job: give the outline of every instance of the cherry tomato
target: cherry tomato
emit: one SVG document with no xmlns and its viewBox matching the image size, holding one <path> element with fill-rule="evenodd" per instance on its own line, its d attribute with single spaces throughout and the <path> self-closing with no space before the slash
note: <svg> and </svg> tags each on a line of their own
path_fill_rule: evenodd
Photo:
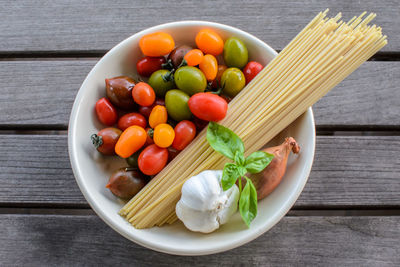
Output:
<svg viewBox="0 0 400 267">
<path fill-rule="evenodd" d="M 132 112 L 134 113 L 129 113 L 124 115 L 121 117 L 120 118 L 118 122 L 118 128 L 122 130 L 123 131 L 129 127 L 135 125 L 145 128 L 147 124 L 146 118 L 142 115 L 138 113 Z"/>
<path fill-rule="evenodd" d="M 105 79 L 106 89 L 106 93 L 107 97 L 111 102 L 115 106 L 122 109 L 127 110 L 131 110 L 136 108 L 137 106 L 132 98 L 132 89 L 137 82 L 133 79 L 127 76 L 119 76 L 109 79 Z"/>
<path fill-rule="evenodd" d="M 221 97 L 217 95 L 210 93 L 197 93 L 190 98 L 188 102 L 189 107 L 192 113 L 199 118 L 208 121 L 217 121 L 221 120 L 225 117 L 227 112 L 228 106 L 227 102 Z"/>
<path fill-rule="evenodd" d="M 166 148 L 168 149 L 168 162 L 172 161 L 180 152 L 181 151 L 174 149 L 176 148 L 170 147 Z"/>
<path fill-rule="evenodd" d="M 216 56 L 222 53 L 224 47 L 224 43 L 222 39 L 219 34 L 210 29 L 203 29 L 196 35 L 195 40 L 197 47 L 201 50 L 206 54 L 210 54 Z"/>
<path fill-rule="evenodd" d="M 111 126 L 115 124 L 117 120 L 117 112 L 115 108 L 108 99 L 104 98 L 100 98 L 96 103 L 95 108 L 97 116 L 101 123 L 102 123 L 108 126 Z"/>
<path fill-rule="evenodd" d="M 159 146 L 160 147 L 164 147 L 164 148 L 168 147 L 172 144 L 175 137 L 175 133 L 173 128 L 168 124 L 164 123 L 160 124 L 158 124 L 154 129 L 153 139 L 155 144 Z"/>
<path fill-rule="evenodd" d="M 217 88 L 221 87 L 221 78 L 224 72 L 227 68 L 227 66 L 225 65 L 218 65 L 218 68 L 216 77 L 213 81 L 212 84 L 212 88 L 216 89 Z"/>
<path fill-rule="evenodd" d="M 165 107 L 166 106 L 156 105 L 152 110 L 149 117 L 149 124 L 151 128 L 155 128 L 158 124 L 165 123 L 166 123 L 168 118 L 167 111 Z"/>
<path fill-rule="evenodd" d="M 157 98 L 153 104 L 153 105 L 146 107 L 141 106 L 139 109 L 139 113 L 143 115 L 144 117 L 148 119 L 154 106 L 158 105 L 165 106 L 165 101 L 163 99 L 159 99 Z"/>
<path fill-rule="evenodd" d="M 202 62 L 204 55 L 202 51 L 198 49 L 193 49 L 191 50 L 185 54 L 184 58 L 188 66 L 196 66 L 200 64 Z"/>
<path fill-rule="evenodd" d="M 145 144 L 147 135 L 145 131 L 142 127 L 135 125 L 128 127 L 121 135 L 117 143 L 116 142 L 115 150 L 116 154 L 123 158 L 126 158 L 130 156 L 137 151 Z"/>
<path fill-rule="evenodd" d="M 105 128 L 101 130 L 96 134 L 92 134 L 91 139 L 93 144 L 99 152 L 105 155 L 115 155 L 115 146 L 122 132 L 122 131 L 116 128 L 110 127 L 109 128 Z"/>
<path fill-rule="evenodd" d="M 145 130 L 147 134 L 146 141 L 145 145 L 147 146 L 153 144 L 154 144 L 153 137 L 154 134 L 154 130 L 153 129 L 148 127 L 148 128 L 145 129 Z"/>
<path fill-rule="evenodd" d="M 164 168 L 167 163 L 168 157 L 168 150 L 165 148 L 161 148 L 154 144 L 145 148 L 140 154 L 138 160 L 139 169 L 145 174 L 148 175 L 154 175 L 158 173 Z"/>
<path fill-rule="evenodd" d="M 158 70 L 162 69 L 162 64 L 167 62 L 164 56 L 156 57 L 152 57 L 146 56 L 138 61 L 136 65 L 136 67 L 138 74 L 145 77 L 149 77 L 152 73 Z"/>
<path fill-rule="evenodd" d="M 140 82 L 136 84 L 132 90 L 132 96 L 135 102 L 141 106 L 150 106 L 154 103 L 155 99 L 155 93 L 152 87 L 146 83 L 144 82 Z"/>
<path fill-rule="evenodd" d="M 175 137 L 171 147 L 175 148 L 177 150 L 182 150 L 193 140 L 196 135 L 196 127 L 194 123 L 190 121 L 186 120 L 183 120 L 176 125 L 174 130 L 175 132 Z"/>
<path fill-rule="evenodd" d="M 118 197 L 125 199 L 130 199 L 142 189 L 146 184 L 147 180 L 145 176 L 138 171 L 132 170 L 126 170 L 126 168 L 121 168 L 113 173 L 109 179 L 108 183 L 106 186 L 112 193 Z"/>
<path fill-rule="evenodd" d="M 217 60 L 213 55 L 209 54 L 208 54 L 204 56 L 202 61 L 199 65 L 200 70 L 203 72 L 207 80 L 208 81 L 212 81 L 216 78 L 218 71 L 218 64 Z"/>
<path fill-rule="evenodd" d="M 141 50 L 144 55 L 149 56 L 156 57 L 165 55 L 170 53 L 174 48 L 175 44 L 173 39 L 171 35 L 167 33 L 163 32 L 156 32 L 154 33 L 148 34 L 142 37 L 139 42 L 139 46 Z"/>
<path fill-rule="evenodd" d="M 259 63 L 255 61 L 251 61 L 247 63 L 243 70 L 246 82 L 246 86 L 263 68 L 263 66 Z"/>
</svg>

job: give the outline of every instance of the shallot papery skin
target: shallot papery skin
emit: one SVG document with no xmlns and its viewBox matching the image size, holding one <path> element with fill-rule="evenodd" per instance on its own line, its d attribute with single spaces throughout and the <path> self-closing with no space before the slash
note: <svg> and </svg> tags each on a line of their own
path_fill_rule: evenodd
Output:
<svg viewBox="0 0 400 267">
<path fill-rule="evenodd" d="M 267 148 L 262 150 L 266 152 L 274 155 L 274 157 L 270 164 L 261 172 L 257 174 L 251 176 L 251 180 L 252 180 L 257 190 L 257 196 L 258 200 L 262 199 L 269 195 L 280 183 L 285 173 L 287 164 L 288 157 L 291 151 L 296 154 L 298 154 L 300 150 L 299 145 L 293 137 L 287 137 L 281 145 Z"/>
</svg>

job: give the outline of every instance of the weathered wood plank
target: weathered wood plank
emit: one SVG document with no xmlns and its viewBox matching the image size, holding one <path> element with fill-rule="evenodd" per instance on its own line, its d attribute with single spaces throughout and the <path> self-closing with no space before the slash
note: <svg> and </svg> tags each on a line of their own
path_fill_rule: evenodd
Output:
<svg viewBox="0 0 400 267">
<path fill-rule="evenodd" d="M 267 42 L 275 49 L 281 49 L 319 12 L 329 7 L 332 15 L 342 11 L 347 21 L 352 16 L 360 14 L 363 10 L 379 13 L 375 21 L 378 25 L 382 26 L 390 41 L 383 51 L 400 51 L 400 30 L 399 3 L 395 0 L 375 1 L 371 0 L 365 1 L 331 1 L 327 0 L 319 1 L 287 1 L 267 2 L 259 0 L 241 1 L 205 1 L 201 2 L 188 0 L 180 1 L 131 1 L 127 0 L 109 1 L 48 1 L 44 3 L 38 0 L 26 1 L 1 1 L 0 20 L 0 51 L 74 51 L 107 50 L 125 38 L 145 28 L 167 22 L 182 20 L 204 20 L 218 22 L 234 26 L 249 32 Z"/>
<path fill-rule="evenodd" d="M 400 237 L 400 217 L 286 217 L 268 232 L 255 240 L 241 247 L 223 253 L 197 257 L 185 257 L 168 255 L 152 251 L 135 244 L 122 237 L 104 224 L 97 216 L 31 215 L 0 215 L 0 233 L 2 244 L 0 248 L 0 257 L 3 265 L 27 265 L 31 266 L 46 265 L 68 266 L 75 265 L 95 266 L 100 265 L 116 265 L 165 266 L 187 266 L 191 265 L 202 266 L 229 266 L 233 265 L 278 266 L 296 265 L 305 266 L 379 266 L 397 266 L 400 261 L 400 248 L 398 244 Z"/>
<path fill-rule="evenodd" d="M 95 64 L 95 60 L 83 60 L 73 61 L 66 60 L 62 61 L 0 61 L 0 83 L 4 86 L 0 86 L 0 126 L 16 127 L 29 124 L 38 127 L 49 127 L 60 126 L 66 128 L 68 123 L 70 111 L 76 94 L 86 75 Z M 313 107 L 317 125 L 322 126 L 327 126 L 331 125 L 356 127 L 357 126 L 400 126 L 400 75 L 400 62 L 367 62 L 359 69 L 323 98 Z"/>
<path fill-rule="evenodd" d="M 336 137 L 322 136 L 317 138 L 317 146 L 313 168 L 308 182 L 295 207 L 333 207 L 364 206 L 391 207 L 400 205 L 400 160 L 398 156 L 400 152 L 400 137 Z M 49 206 L 56 205 L 83 206 L 87 205 L 76 184 L 73 176 L 68 157 L 66 136 L 46 135 L 0 135 L 0 198 L 0 202 L 2 206 L 19 205 L 45 205 Z"/>
</svg>

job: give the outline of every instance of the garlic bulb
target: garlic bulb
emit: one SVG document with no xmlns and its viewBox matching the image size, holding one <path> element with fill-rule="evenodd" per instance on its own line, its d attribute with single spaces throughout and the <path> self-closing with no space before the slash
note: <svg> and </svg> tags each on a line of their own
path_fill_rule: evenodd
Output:
<svg viewBox="0 0 400 267">
<path fill-rule="evenodd" d="M 182 188 L 182 195 L 176 206 L 176 213 L 179 218 L 189 230 L 201 232 L 205 233 L 209 233 L 219 228 L 219 226 L 227 222 L 232 215 L 237 211 L 237 205 L 239 197 L 239 188 L 235 185 L 226 191 L 223 191 L 220 182 L 222 175 L 222 170 L 206 170 L 197 175 L 192 177 L 185 182 Z"/>
</svg>

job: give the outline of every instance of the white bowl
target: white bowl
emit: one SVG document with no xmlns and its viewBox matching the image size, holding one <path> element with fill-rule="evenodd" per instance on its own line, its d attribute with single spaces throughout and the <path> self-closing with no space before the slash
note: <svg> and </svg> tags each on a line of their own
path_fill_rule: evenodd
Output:
<svg viewBox="0 0 400 267">
<path fill-rule="evenodd" d="M 112 49 L 98 62 L 85 79 L 75 99 L 70 118 L 68 136 L 68 144 L 70 159 L 73 171 L 80 189 L 93 210 L 111 227 L 125 237 L 141 245 L 154 250 L 172 254 L 185 255 L 201 255 L 222 252 L 242 245 L 256 238 L 274 226 L 289 210 L 300 194 L 308 178 L 313 160 L 315 144 L 315 130 L 313 116 L 311 108 L 274 139 L 269 143 L 274 144 L 281 143 L 286 136 L 292 136 L 300 143 L 301 153 L 296 156 L 291 155 L 288 162 L 287 172 L 282 182 L 271 195 L 259 202 L 258 215 L 248 229 L 242 221 L 239 214 L 235 215 L 230 222 L 211 234 L 194 233 L 186 229 L 180 221 L 172 225 L 141 230 L 136 229 L 117 214 L 124 203 L 109 192 L 105 187 L 111 173 L 119 167 L 126 166 L 125 161 L 114 157 L 102 157 L 93 147 L 90 140 L 90 135 L 99 131 L 102 127 L 97 121 L 94 112 L 95 102 L 101 97 L 105 96 L 105 86 L 104 79 L 125 74 L 133 74 L 123 64 L 133 47 L 138 47 L 140 37 L 151 32 L 162 31 L 170 33 L 174 38 L 177 44 L 194 44 L 195 35 L 201 28 L 212 28 L 225 39 L 230 36 L 239 37 L 248 47 L 250 60 L 256 60 L 265 65 L 273 59 L 277 54 L 272 48 L 254 36 L 233 27 L 215 23 L 199 21 L 182 21 L 156 26 L 137 33 L 120 43 Z M 137 53 L 132 56 L 134 61 L 143 56 L 137 48 Z"/>
</svg>

